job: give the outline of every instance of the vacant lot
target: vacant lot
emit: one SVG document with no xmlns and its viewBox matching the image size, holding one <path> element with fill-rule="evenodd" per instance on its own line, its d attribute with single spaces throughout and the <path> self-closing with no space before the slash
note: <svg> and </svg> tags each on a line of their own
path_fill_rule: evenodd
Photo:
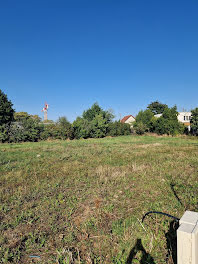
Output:
<svg viewBox="0 0 198 264">
<path fill-rule="evenodd" d="M 148 216 L 142 225 L 141 218 L 146 212 L 152 210 L 162 211 L 180 218 L 186 209 L 198 211 L 198 139 L 144 136 L 128 136 L 124 137 L 71 141 L 63 141 L 16 144 L 0 144 L 0 263 L 118 263 L 174 263 L 175 245 L 175 226 L 171 219 L 158 215 Z"/>
</svg>

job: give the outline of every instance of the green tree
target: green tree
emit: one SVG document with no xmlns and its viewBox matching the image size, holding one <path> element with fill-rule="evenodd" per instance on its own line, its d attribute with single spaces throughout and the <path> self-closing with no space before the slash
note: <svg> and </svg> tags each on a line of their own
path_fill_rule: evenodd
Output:
<svg viewBox="0 0 198 264">
<path fill-rule="evenodd" d="M 191 127 L 191 133 L 196 136 L 198 136 L 198 108 L 194 108 L 196 109 L 192 110 L 192 114 L 190 123 Z"/>
<path fill-rule="evenodd" d="M 14 115 L 14 120 L 17 121 L 21 121 L 25 119 L 29 118 L 29 114 L 26 112 L 15 112 Z"/>
<path fill-rule="evenodd" d="M 73 123 L 74 134 L 74 138 L 78 139 L 82 138 L 86 138 L 85 139 L 90 137 L 91 132 L 92 128 L 92 124 L 88 120 L 81 117 L 77 117 L 75 121 Z"/>
<path fill-rule="evenodd" d="M 136 133 L 136 134 L 141 135 L 145 134 L 144 133 L 148 131 L 148 129 L 146 125 L 141 121 L 139 122 L 135 122 L 133 128 Z"/>
<path fill-rule="evenodd" d="M 61 117 L 59 117 L 59 118 L 56 125 L 58 126 L 60 137 L 62 139 L 69 139 L 67 138 L 72 139 L 73 137 L 73 128 L 72 126 L 65 116 Z"/>
<path fill-rule="evenodd" d="M 91 138 L 100 138 L 105 137 L 107 133 L 108 123 L 109 123 L 106 117 L 101 113 L 99 114 L 97 114 L 91 122 L 91 126 L 90 135 Z"/>
<path fill-rule="evenodd" d="M 154 115 L 158 114 L 162 114 L 166 108 L 167 108 L 169 107 L 165 104 L 163 104 L 158 101 L 153 101 L 155 102 L 151 102 L 148 106 L 147 108 L 151 110 L 151 111 Z"/>
<path fill-rule="evenodd" d="M 159 134 L 175 135 L 180 134 L 184 132 L 184 125 L 179 122 L 177 118 L 178 114 L 177 109 L 177 107 L 175 106 L 171 108 L 166 108 L 163 113 L 161 117 L 156 120 L 155 127 L 155 132 Z"/>
<path fill-rule="evenodd" d="M 37 115 L 33 115 L 29 114 L 26 112 L 15 112 L 14 115 L 14 120 L 18 122 L 18 121 L 22 121 L 26 119 L 31 118 L 34 120 L 39 121 L 37 122 L 41 122 L 41 118 Z"/>
<path fill-rule="evenodd" d="M 90 121 L 92 121 L 96 116 L 100 115 L 104 118 L 105 118 L 108 123 L 112 121 L 114 117 L 114 116 L 111 111 L 105 111 L 96 103 L 94 103 L 88 110 L 84 111 L 82 117 L 87 120 Z"/>
<path fill-rule="evenodd" d="M 108 127 L 109 123 L 111 123 L 114 117 L 111 111 L 105 111 L 96 103 L 94 103 L 91 108 L 87 109 L 89 110 L 84 111 L 82 117 L 77 117 L 77 118 L 73 123 L 74 133 L 74 137 L 77 138 L 100 138 L 106 136 L 108 131 Z"/>
<path fill-rule="evenodd" d="M 148 131 L 152 132 L 153 130 L 153 125 L 154 119 L 155 121 L 154 115 L 150 109 L 143 110 L 141 110 L 136 117 L 136 122 L 135 120 L 133 127 L 134 125 L 134 128 L 140 127 L 145 128 L 145 132 L 150 132 Z M 141 123 L 141 126 L 137 125 L 139 123 Z M 142 126 L 143 123 L 144 126 Z"/>
<path fill-rule="evenodd" d="M 14 111 L 12 102 L 8 100 L 7 96 L 1 89 L 0 92 L 0 126 L 4 124 L 8 124 L 12 122 L 14 118 Z"/>
</svg>

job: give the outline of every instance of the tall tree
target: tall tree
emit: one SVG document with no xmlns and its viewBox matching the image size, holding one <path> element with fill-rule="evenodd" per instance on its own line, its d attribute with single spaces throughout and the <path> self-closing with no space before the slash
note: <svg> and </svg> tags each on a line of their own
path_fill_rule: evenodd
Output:
<svg viewBox="0 0 198 264">
<path fill-rule="evenodd" d="M 108 111 L 104 111 L 97 103 L 94 103 L 88 110 L 84 111 L 82 117 L 85 119 L 89 121 L 92 121 L 96 116 L 101 115 L 108 121 L 106 122 L 111 122 L 114 117 L 114 116 L 111 112 L 107 110 Z"/>
<path fill-rule="evenodd" d="M 0 126 L 5 124 L 9 124 L 12 120 L 13 122 L 14 116 L 14 111 L 12 102 L 9 100 L 8 99 L 6 94 L 1 90 L 0 91 Z"/>
<path fill-rule="evenodd" d="M 153 101 L 155 102 L 151 102 L 148 106 L 147 108 L 151 110 L 155 116 L 157 114 L 162 114 L 166 108 L 167 108 L 169 107 L 165 104 L 163 104 L 158 101 Z"/>
</svg>

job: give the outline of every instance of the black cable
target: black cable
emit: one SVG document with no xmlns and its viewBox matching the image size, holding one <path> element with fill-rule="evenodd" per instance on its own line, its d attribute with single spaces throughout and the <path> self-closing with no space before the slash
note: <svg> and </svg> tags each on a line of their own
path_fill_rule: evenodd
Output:
<svg viewBox="0 0 198 264">
<path fill-rule="evenodd" d="M 166 213 L 155 211 L 150 211 L 148 212 L 143 216 L 142 221 L 142 223 L 147 215 L 155 213 L 155 214 L 159 214 L 164 215 L 168 217 L 172 218 L 176 221 L 178 222 L 180 219 L 176 217 Z"/>
</svg>

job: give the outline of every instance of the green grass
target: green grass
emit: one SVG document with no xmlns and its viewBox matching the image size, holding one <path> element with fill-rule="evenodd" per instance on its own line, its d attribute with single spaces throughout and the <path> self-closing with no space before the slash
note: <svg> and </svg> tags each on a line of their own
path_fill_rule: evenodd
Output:
<svg viewBox="0 0 198 264">
<path fill-rule="evenodd" d="M 157 210 L 181 217 L 185 210 L 198 210 L 198 139 L 185 137 L 124 136 L 124 137 L 83 140 L 42 142 L 36 143 L 12 144 L 0 144 L 0 263 L 58 263 L 62 264 L 71 263 L 157 263 L 174 263 L 174 236 L 171 220 L 158 215 L 146 218 L 142 225 L 141 220 L 142 216 L 148 211 Z M 32 254 L 41 258 L 29 258 Z M 172 246 L 173 250 L 168 250 Z"/>
</svg>

